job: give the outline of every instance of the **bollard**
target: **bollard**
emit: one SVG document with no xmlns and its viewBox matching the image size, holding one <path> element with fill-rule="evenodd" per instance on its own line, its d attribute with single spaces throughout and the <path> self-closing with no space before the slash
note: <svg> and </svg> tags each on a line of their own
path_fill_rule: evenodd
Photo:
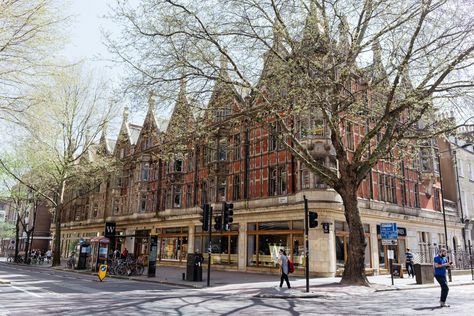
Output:
<svg viewBox="0 0 474 316">
<path fill-rule="evenodd" d="M 185 280 L 185 273 L 182 273 L 182 280 Z"/>
</svg>

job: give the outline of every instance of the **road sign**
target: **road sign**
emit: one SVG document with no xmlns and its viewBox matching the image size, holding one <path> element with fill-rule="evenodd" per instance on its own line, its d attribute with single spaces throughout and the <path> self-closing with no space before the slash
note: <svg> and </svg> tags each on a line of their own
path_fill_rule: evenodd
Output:
<svg viewBox="0 0 474 316">
<path fill-rule="evenodd" d="M 398 233 L 397 224 L 395 223 L 381 223 L 380 228 L 380 233 L 382 241 L 382 245 L 397 245 L 398 243 Z"/>
<path fill-rule="evenodd" d="M 101 282 L 102 282 L 105 277 L 106 277 L 107 271 L 107 265 L 105 264 L 101 264 L 99 267 L 98 277 Z"/>
</svg>

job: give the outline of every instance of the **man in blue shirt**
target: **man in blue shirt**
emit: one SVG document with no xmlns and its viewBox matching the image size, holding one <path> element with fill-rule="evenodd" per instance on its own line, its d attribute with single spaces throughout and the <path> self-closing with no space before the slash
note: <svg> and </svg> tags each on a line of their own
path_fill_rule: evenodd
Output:
<svg viewBox="0 0 474 316">
<path fill-rule="evenodd" d="M 447 251 L 446 249 L 442 248 L 439 253 L 434 259 L 434 275 L 438 283 L 440 284 L 441 288 L 440 307 L 450 307 L 446 304 L 446 300 L 449 290 L 446 277 L 446 271 L 447 267 L 451 267 L 453 262 L 448 262 L 446 257 Z"/>
</svg>

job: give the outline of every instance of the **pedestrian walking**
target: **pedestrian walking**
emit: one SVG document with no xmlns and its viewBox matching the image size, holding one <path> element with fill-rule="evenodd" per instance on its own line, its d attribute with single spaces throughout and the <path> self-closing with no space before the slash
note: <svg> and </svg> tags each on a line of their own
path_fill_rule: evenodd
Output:
<svg viewBox="0 0 474 316">
<path fill-rule="evenodd" d="M 52 255 L 52 254 L 51 250 L 48 249 L 46 253 L 47 264 L 48 263 L 50 263 Z"/>
<path fill-rule="evenodd" d="M 446 302 L 447 297 L 449 290 L 446 277 L 446 270 L 454 264 L 446 259 L 447 250 L 443 248 L 439 252 L 438 256 L 434 257 L 434 275 L 441 288 L 440 305 L 442 307 L 450 307 Z"/>
<path fill-rule="evenodd" d="M 290 290 L 291 287 L 288 279 L 289 267 L 288 262 L 289 260 L 284 249 L 280 249 L 278 262 L 280 267 L 281 275 L 280 288 L 282 287 L 284 279 L 286 282 L 287 286 Z"/>
<path fill-rule="evenodd" d="M 407 248 L 407 250 L 405 254 L 406 268 L 409 277 L 411 275 L 413 279 L 414 275 L 414 256 L 412 252 L 411 253 L 409 248 Z"/>
</svg>

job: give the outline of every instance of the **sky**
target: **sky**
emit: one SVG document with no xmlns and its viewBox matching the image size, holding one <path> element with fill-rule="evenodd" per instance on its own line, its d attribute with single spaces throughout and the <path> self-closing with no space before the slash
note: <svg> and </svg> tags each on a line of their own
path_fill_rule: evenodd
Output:
<svg viewBox="0 0 474 316">
<path fill-rule="evenodd" d="M 105 61 L 112 58 L 103 42 L 103 38 L 101 32 L 102 29 L 109 30 L 113 30 L 114 26 L 112 22 L 103 17 L 111 10 L 108 8 L 116 2 L 113 0 L 71 0 L 69 6 L 64 6 L 65 15 L 73 17 L 67 33 L 68 42 L 61 54 L 68 60 L 72 62 L 80 60 L 86 60 L 92 66 L 98 68 L 98 70 L 108 70 L 103 74 L 113 78 L 121 74 L 121 69 L 118 65 Z"/>
<path fill-rule="evenodd" d="M 108 50 L 104 42 L 102 31 L 113 32 L 117 32 L 118 28 L 109 19 L 105 18 L 111 11 L 111 7 L 115 6 L 116 0 L 69 0 L 69 5 L 64 7 L 64 14 L 71 17 L 72 21 L 68 28 L 67 37 L 67 42 L 63 50 L 60 54 L 69 62 L 85 61 L 88 69 L 91 69 L 115 86 L 119 84 L 126 68 L 118 63 L 111 62 L 113 56 Z M 121 113 L 117 113 L 117 119 L 109 125 L 109 136 L 115 137 L 120 127 L 122 117 Z M 144 117 L 143 113 L 131 111 L 130 117 L 130 121 L 141 125 Z M 121 104 L 121 110 L 126 104 Z M 57 0 L 61 2 L 66 0 Z"/>
</svg>

